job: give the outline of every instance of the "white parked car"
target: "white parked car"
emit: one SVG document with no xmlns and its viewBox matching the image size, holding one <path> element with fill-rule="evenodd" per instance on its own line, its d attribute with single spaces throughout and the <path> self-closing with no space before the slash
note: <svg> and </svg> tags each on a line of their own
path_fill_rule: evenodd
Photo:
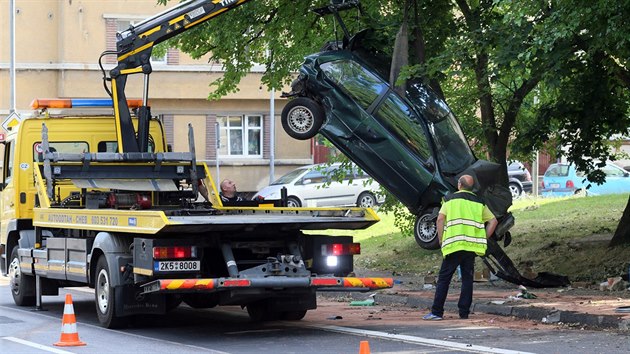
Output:
<svg viewBox="0 0 630 354">
<path fill-rule="evenodd" d="M 347 175 L 341 183 L 331 177 L 340 166 L 338 162 L 329 166 L 327 164 L 311 165 L 298 168 L 284 175 L 254 195 L 253 199 L 277 200 L 281 198 L 281 189 L 286 186 L 287 192 L 287 207 L 326 207 L 349 206 L 372 207 L 384 201 L 384 196 L 379 194 L 380 185 L 357 167 L 353 167 L 353 171 Z"/>
</svg>

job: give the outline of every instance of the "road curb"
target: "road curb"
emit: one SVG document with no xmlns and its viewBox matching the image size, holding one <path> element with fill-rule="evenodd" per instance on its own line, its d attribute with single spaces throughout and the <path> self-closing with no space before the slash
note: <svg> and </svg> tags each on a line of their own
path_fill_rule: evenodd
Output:
<svg viewBox="0 0 630 354">
<path fill-rule="evenodd" d="M 624 331 L 630 331 L 630 319 L 623 319 L 619 316 L 611 315 L 601 315 L 573 312 L 575 311 L 566 311 L 529 305 L 520 305 L 514 306 L 507 304 L 496 304 L 485 302 L 473 302 L 471 309 L 473 313 L 484 313 L 503 316 L 512 316 L 517 318 L 533 320 L 548 324 L 559 323 L 605 329 L 612 329 Z M 428 310 L 432 305 L 432 298 L 417 297 L 404 295 L 377 294 L 373 295 L 376 303 L 382 305 L 400 305 L 415 308 Z M 344 295 L 357 300 L 364 300 L 369 296 L 365 293 L 350 292 Z M 452 301 L 445 302 L 445 309 L 449 311 L 457 312 L 457 303 Z M 320 293 L 325 296 L 338 298 L 340 293 Z M 423 311 L 418 315 L 421 316 L 426 311 Z"/>
</svg>

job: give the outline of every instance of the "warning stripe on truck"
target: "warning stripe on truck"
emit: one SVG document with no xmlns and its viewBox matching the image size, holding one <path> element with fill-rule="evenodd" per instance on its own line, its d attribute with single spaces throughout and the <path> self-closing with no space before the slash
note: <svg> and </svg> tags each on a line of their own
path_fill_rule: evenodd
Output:
<svg viewBox="0 0 630 354">
<path fill-rule="evenodd" d="M 315 288 L 319 290 L 375 290 L 393 287 L 393 278 L 367 278 L 345 277 L 268 277 L 266 278 L 217 278 L 195 279 L 165 279 L 155 280 L 143 285 L 143 293 L 162 292 L 211 292 L 230 289 L 241 288 Z"/>
</svg>

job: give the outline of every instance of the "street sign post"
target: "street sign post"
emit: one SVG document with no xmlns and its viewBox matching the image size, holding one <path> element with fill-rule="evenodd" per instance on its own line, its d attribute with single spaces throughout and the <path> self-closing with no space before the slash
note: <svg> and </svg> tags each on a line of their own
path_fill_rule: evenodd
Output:
<svg viewBox="0 0 630 354">
<path fill-rule="evenodd" d="M 19 114 L 17 112 L 13 111 L 3 120 L 2 125 L 2 129 L 3 127 L 5 131 L 7 131 L 16 126 L 21 122 L 21 118 Z"/>
</svg>

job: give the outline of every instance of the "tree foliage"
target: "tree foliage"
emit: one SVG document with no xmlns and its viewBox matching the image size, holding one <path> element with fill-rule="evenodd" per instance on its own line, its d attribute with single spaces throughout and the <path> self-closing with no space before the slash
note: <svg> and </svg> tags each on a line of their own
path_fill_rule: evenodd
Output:
<svg viewBox="0 0 630 354">
<path fill-rule="evenodd" d="M 512 1 L 504 0 L 417 0 L 391 1 L 362 0 L 362 13 L 349 11 L 342 14 L 351 33 L 363 28 L 374 29 L 373 44 L 386 54 L 392 54 L 394 40 L 404 19 L 408 28 L 409 50 L 408 65 L 403 69 L 399 80 L 420 76 L 445 98 L 460 120 L 478 156 L 504 164 L 508 155 L 528 158 L 537 150 L 557 151 L 559 146 L 568 146 L 564 154 L 582 170 L 593 171 L 597 163 L 611 158 L 608 139 L 616 134 L 630 136 L 630 22 L 626 19 L 630 9 L 630 0 L 593 0 Z M 212 61 L 224 63 L 225 75 L 214 84 L 210 97 L 215 98 L 237 90 L 237 84 L 256 62 L 267 67 L 262 79 L 268 87 L 279 89 L 288 83 L 305 55 L 317 51 L 327 41 L 341 37 L 340 29 L 332 17 L 318 18 L 310 9 L 327 5 L 329 0 L 304 1 L 286 0 L 254 0 L 169 42 L 197 58 L 209 53 Z M 603 176 L 594 171 L 587 176 L 591 181 L 601 182 Z"/>
</svg>

